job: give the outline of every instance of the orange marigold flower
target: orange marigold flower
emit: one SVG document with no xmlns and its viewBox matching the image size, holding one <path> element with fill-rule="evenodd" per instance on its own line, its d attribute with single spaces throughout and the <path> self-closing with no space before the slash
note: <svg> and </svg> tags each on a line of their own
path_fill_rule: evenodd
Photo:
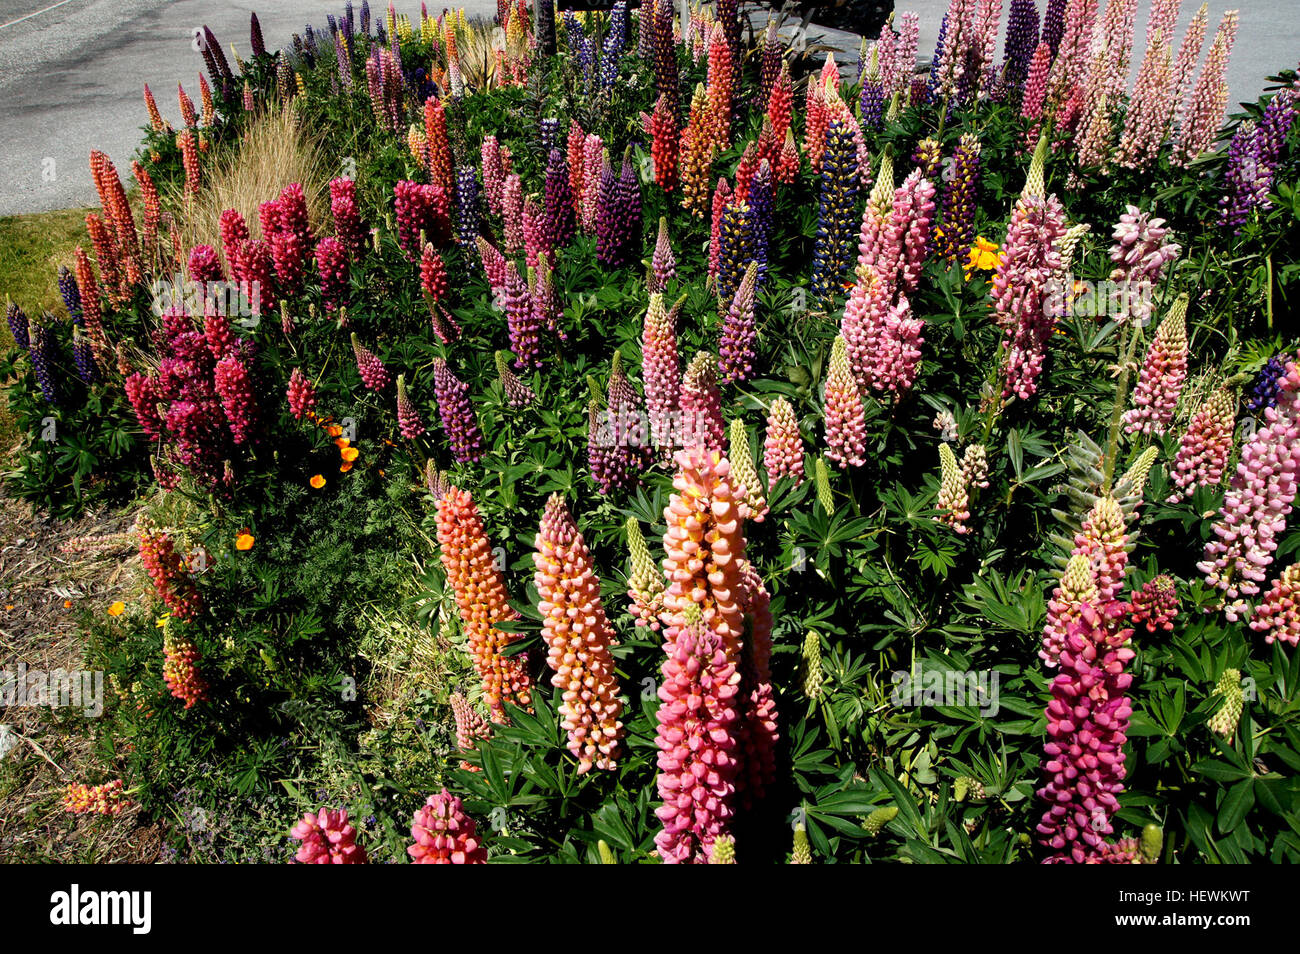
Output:
<svg viewBox="0 0 1300 954">
<path fill-rule="evenodd" d="M 321 489 L 325 484 L 325 478 L 320 474 L 316 474 L 309 479 L 310 486 L 314 489 Z"/>
</svg>

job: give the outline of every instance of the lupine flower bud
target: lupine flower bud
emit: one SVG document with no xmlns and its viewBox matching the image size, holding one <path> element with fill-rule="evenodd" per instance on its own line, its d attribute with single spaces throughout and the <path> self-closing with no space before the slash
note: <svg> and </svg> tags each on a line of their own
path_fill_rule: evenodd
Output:
<svg viewBox="0 0 1300 954">
<path fill-rule="evenodd" d="M 829 515 L 834 513 L 832 492 L 830 488 L 828 467 L 824 456 L 819 456 L 815 459 L 814 470 L 814 478 L 816 497 L 824 512 Z"/>
<path fill-rule="evenodd" d="M 1037 827 L 1041 843 L 1052 852 L 1050 861 L 1082 863 L 1103 849 L 1105 836 L 1112 833 L 1111 819 L 1119 808 L 1118 797 L 1126 774 L 1124 749 L 1132 706 L 1126 694 L 1133 677 L 1123 670 L 1135 653 L 1128 646 L 1132 630 L 1120 628 L 1124 604 L 1102 602 L 1099 610 L 1088 602 L 1080 607 L 1078 620 L 1072 623 L 1060 657 L 1061 671 L 1051 683 L 1052 699 L 1046 710 L 1048 739 L 1043 766 L 1048 782 L 1037 794 L 1049 805 Z"/>
<path fill-rule="evenodd" d="M 650 280 L 648 290 L 652 294 L 664 291 L 667 282 L 676 278 L 676 264 L 670 241 L 666 217 L 661 217 L 657 239 L 651 262 Z"/>
<path fill-rule="evenodd" d="M 813 701 L 821 697 L 823 690 L 823 668 L 820 636 L 810 629 L 805 636 L 801 651 L 803 676 L 802 681 L 803 693 L 808 700 Z"/>
<path fill-rule="evenodd" d="M 1263 599 L 1256 607 L 1249 625 L 1253 630 L 1264 634 L 1266 643 L 1271 644 L 1278 639 L 1294 647 L 1300 644 L 1300 562 L 1290 566 L 1274 580 L 1272 586 L 1264 595 Z"/>
<path fill-rule="evenodd" d="M 289 407 L 294 419 L 299 420 L 313 412 L 316 404 L 315 388 L 298 367 L 294 368 L 291 373 L 286 394 Z"/>
<path fill-rule="evenodd" d="M 1167 500 L 1174 504 L 1184 497 L 1191 497 L 1198 486 L 1214 486 L 1220 482 L 1233 446 L 1234 413 L 1234 399 L 1226 389 L 1220 388 L 1211 394 L 1202 404 L 1193 417 L 1182 438 L 1170 475 L 1177 490 Z"/>
<path fill-rule="evenodd" d="M 969 533 L 966 523 L 970 516 L 967 487 L 956 458 L 949 444 L 941 443 L 939 450 L 941 469 L 941 477 L 936 506 L 940 513 L 936 520 L 951 527 L 959 534 Z"/>
<path fill-rule="evenodd" d="M 380 359 L 373 352 L 361 345 L 355 333 L 351 333 L 351 340 L 358 371 L 365 386 L 369 389 L 375 391 L 382 391 L 387 387 L 391 380 L 387 370 Z"/>
<path fill-rule="evenodd" d="M 629 611 L 635 618 L 635 625 L 656 631 L 660 629 L 660 615 L 663 610 L 663 596 L 665 587 L 663 575 L 652 559 L 636 517 L 629 517 L 625 525 L 630 554 L 631 572 L 628 577 L 628 595 L 632 601 Z"/>
<path fill-rule="evenodd" d="M 466 385 L 455 376 L 443 359 L 434 359 L 434 389 L 440 420 L 451 445 L 453 456 L 459 463 L 470 463 L 478 461 L 484 454 L 483 437 L 476 420 Z"/>
<path fill-rule="evenodd" d="M 729 459 L 732 465 L 732 481 L 738 493 L 742 489 L 749 510 L 749 518 L 756 523 L 761 523 L 768 512 L 768 507 L 758 475 L 751 458 L 748 433 L 740 417 L 732 420 L 729 430 L 730 443 L 729 452 Z"/>
<path fill-rule="evenodd" d="M 1244 698 L 1241 686 L 1242 676 L 1238 669 L 1225 669 L 1211 695 L 1223 697 L 1221 704 L 1206 724 L 1210 730 L 1230 742 L 1234 738 L 1243 709 Z"/>
<path fill-rule="evenodd" d="M 1163 434 L 1171 419 L 1187 374 L 1188 345 L 1184 317 L 1187 306 L 1187 296 L 1182 295 L 1162 321 L 1147 353 L 1138 384 L 1133 393 L 1134 407 L 1125 412 L 1124 419 L 1127 433 Z"/>
<path fill-rule="evenodd" d="M 898 813 L 898 806 L 890 805 L 876 808 L 862 821 L 862 829 L 872 836 L 878 835 L 885 825 L 894 819 Z"/>
<path fill-rule="evenodd" d="M 356 829 L 348 821 L 347 810 L 332 810 L 323 808 L 317 813 L 307 813 L 290 831 L 290 837 L 302 843 L 294 858 L 294 862 L 308 864 L 364 864 L 369 862 L 364 848 L 356 843 Z"/>
<path fill-rule="evenodd" d="M 826 456 L 843 468 L 864 465 L 866 430 L 865 413 L 860 395 L 850 367 L 844 336 L 838 335 L 834 343 L 825 388 L 824 407 L 825 439 L 828 447 Z"/>
<path fill-rule="evenodd" d="M 463 753 L 477 749 L 477 741 L 492 738 L 492 730 L 490 725 L 470 704 L 460 692 L 453 692 L 450 699 L 456 729 L 457 745 Z M 478 772 L 479 768 L 466 760 L 462 760 L 460 766 L 465 771 Z"/>
<path fill-rule="evenodd" d="M 560 495 L 554 493 L 548 500 L 534 545 L 535 583 L 540 598 L 538 609 L 543 618 L 543 638 L 549 646 L 547 663 L 554 672 L 551 682 L 562 694 L 559 713 L 568 736 L 568 749 L 579 759 L 579 775 L 593 768 L 614 769 L 622 730 L 618 681 L 610 648 L 618 643 L 600 601 L 600 585 L 585 543 Z"/>
<path fill-rule="evenodd" d="M 512 407 L 524 407 L 536 401 L 536 393 L 518 377 L 508 364 L 509 352 L 498 350 L 495 354 L 495 364 L 498 374 L 498 378 L 507 402 Z"/>
<path fill-rule="evenodd" d="M 1088 555 L 1080 553 L 1071 557 L 1059 583 L 1055 588 L 1047 605 L 1047 619 L 1042 638 L 1042 647 L 1038 654 L 1048 668 L 1056 668 L 1059 664 L 1060 655 L 1067 645 L 1070 626 L 1079 620 L 1081 606 L 1086 603 L 1092 605 L 1097 604 L 1097 589 Z"/>
<path fill-rule="evenodd" d="M 415 814 L 410 832 L 416 843 L 406 849 L 415 864 L 487 864 L 487 852 L 476 834 L 476 824 L 464 813 L 461 800 L 453 796 L 444 788 L 439 794 L 430 796 L 427 801 Z"/>
<path fill-rule="evenodd" d="M 1130 618 L 1134 626 L 1144 625 L 1148 633 L 1154 633 L 1158 630 L 1171 631 L 1179 610 L 1179 601 L 1173 579 L 1166 574 L 1160 574 L 1149 581 L 1132 597 Z"/>
<path fill-rule="evenodd" d="M 425 429 L 415 404 L 411 401 L 407 393 L 403 374 L 399 374 L 397 378 L 397 414 L 399 429 L 402 437 L 408 440 L 412 440 L 424 434 Z"/>
<path fill-rule="evenodd" d="M 812 864 L 811 850 L 806 831 L 806 826 L 801 822 L 795 826 L 793 837 L 793 846 L 790 864 L 797 864 L 801 865 Z"/>
</svg>

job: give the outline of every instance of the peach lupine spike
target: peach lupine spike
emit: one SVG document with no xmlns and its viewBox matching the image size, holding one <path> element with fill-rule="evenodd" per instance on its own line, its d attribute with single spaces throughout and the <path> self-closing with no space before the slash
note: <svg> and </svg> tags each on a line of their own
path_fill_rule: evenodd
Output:
<svg viewBox="0 0 1300 954">
<path fill-rule="evenodd" d="M 836 336 L 832 351 L 829 374 L 826 381 L 824 411 L 825 437 L 828 448 L 825 456 L 845 469 L 850 466 L 862 466 L 865 462 L 865 413 L 861 397 L 850 366 L 844 336 Z"/>
<path fill-rule="evenodd" d="M 457 746 L 465 752 L 475 750 L 477 741 L 491 738 L 492 732 L 490 724 L 478 713 L 461 693 L 455 691 L 449 699 L 456 728 Z M 463 759 L 460 764 L 461 769 L 473 772 L 481 771 L 478 767 Z"/>
<path fill-rule="evenodd" d="M 488 861 L 486 849 L 477 835 L 475 822 L 464 812 L 461 799 L 452 795 L 444 788 L 440 793 L 430 796 L 425 804 L 414 815 L 411 831 L 415 843 L 406 849 L 414 864 L 484 864 Z"/>
<path fill-rule="evenodd" d="M 579 775 L 594 768 L 615 769 L 623 726 L 619 720 L 622 710 L 614 660 L 609 649 L 618 644 L 600 598 L 600 582 L 594 571 L 590 553 L 561 495 L 552 493 L 546 505 L 534 546 L 535 583 L 540 597 L 538 608 L 543 618 L 542 635 L 548 645 L 547 663 L 554 672 L 551 684 L 561 691 L 560 715 L 568 737 L 568 748 L 579 761 Z"/>
<path fill-rule="evenodd" d="M 1053 592 L 1047 606 L 1047 621 L 1044 629 L 1039 657 L 1049 669 L 1058 667 L 1061 650 L 1065 647 L 1070 625 L 1078 621 L 1079 609 L 1083 603 L 1093 604 L 1097 602 L 1097 586 L 1092 574 L 1092 570 L 1087 554 L 1076 554 L 1070 558 L 1060 582 Z"/>
<path fill-rule="evenodd" d="M 793 408 L 785 397 L 778 397 L 773 403 L 768 416 L 764 446 L 764 468 L 767 472 L 769 488 L 783 477 L 791 477 L 797 487 L 802 483 L 804 475 L 803 452 L 802 442 Z"/>
<path fill-rule="evenodd" d="M 497 721 L 505 722 L 503 703 L 508 702 L 527 708 L 531 701 L 531 686 L 525 658 L 518 655 L 506 656 L 501 652 L 517 638 L 496 628 L 495 624 L 518 618 L 518 613 L 508 603 L 503 573 L 490 546 L 476 507 L 469 493 L 453 486 L 437 501 L 437 536 L 440 548 L 440 558 L 458 606 L 469 651 L 483 684 L 484 695 Z"/>
</svg>

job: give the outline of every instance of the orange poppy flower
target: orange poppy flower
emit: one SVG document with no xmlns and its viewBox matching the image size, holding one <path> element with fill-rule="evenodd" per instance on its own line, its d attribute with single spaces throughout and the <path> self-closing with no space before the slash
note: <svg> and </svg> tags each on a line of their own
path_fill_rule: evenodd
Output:
<svg viewBox="0 0 1300 954">
<path fill-rule="evenodd" d="M 251 549 L 255 542 L 254 536 L 246 529 L 236 537 L 235 546 L 238 551 L 246 551 Z"/>
<path fill-rule="evenodd" d="M 344 461 L 350 463 L 356 460 L 359 456 L 359 452 L 356 448 L 346 447 L 341 450 L 341 456 Z"/>
<path fill-rule="evenodd" d="M 344 462 L 340 467 L 340 472 L 345 473 L 349 472 L 352 469 L 353 465 L 351 462 Z"/>
<path fill-rule="evenodd" d="M 346 448 L 350 446 L 350 440 L 346 438 L 339 437 L 334 441 L 335 445 L 341 449 Z"/>
<path fill-rule="evenodd" d="M 72 604 L 71 600 L 65 600 L 64 604 L 64 608 L 71 608 Z"/>
<path fill-rule="evenodd" d="M 315 489 L 321 489 L 325 484 L 325 480 L 323 476 L 318 474 L 311 477 L 309 482 L 311 487 Z"/>
<path fill-rule="evenodd" d="M 331 425 L 326 428 L 327 434 L 332 437 L 339 437 L 342 433 L 342 427 L 339 425 Z"/>
<path fill-rule="evenodd" d="M 121 601 L 115 601 L 107 610 L 108 615 L 115 617 L 121 615 L 125 609 L 125 604 Z"/>
</svg>

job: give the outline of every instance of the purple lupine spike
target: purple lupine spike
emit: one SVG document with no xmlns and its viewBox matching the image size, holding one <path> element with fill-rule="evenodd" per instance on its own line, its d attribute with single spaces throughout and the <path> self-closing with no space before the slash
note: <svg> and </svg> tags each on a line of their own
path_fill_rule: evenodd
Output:
<svg viewBox="0 0 1300 954">
<path fill-rule="evenodd" d="M 369 35 L 371 27 L 371 15 L 368 0 L 363 0 L 360 13 L 360 27 L 362 35 Z"/>
<path fill-rule="evenodd" d="M 772 179 L 772 169 L 767 159 L 762 159 L 749 188 L 749 202 L 752 210 L 754 237 L 754 260 L 757 264 L 756 289 L 761 290 L 764 286 L 767 275 L 771 238 L 774 233 L 774 193 Z"/>
<path fill-rule="evenodd" d="M 676 264 L 671 245 L 666 217 L 660 217 L 658 236 L 651 261 L 650 284 L 649 293 L 662 292 L 668 281 L 676 278 Z"/>
<path fill-rule="evenodd" d="M 1035 0 L 1011 0 L 1002 73 L 1006 101 L 1015 109 L 1019 108 L 1027 79 L 1031 60 L 1039 41 L 1039 19 Z"/>
<path fill-rule="evenodd" d="M 58 406 L 60 402 L 60 390 L 57 382 L 53 375 L 56 352 L 56 344 L 52 328 L 52 316 L 47 314 L 43 320 L 31 323 L 29 355 L 34 373 L 45 401 L 52 406 Z"/>
<path fill-rule="evenodd" d="M 625 235 L 622 264 L 628 264 L 639 257 L 642 245 L 642 219 L 643 205 L 639 178 L 631 161 L 631 146 L 625 151 L 620 175 L 616 187 L 617 204 L 624 219 L 624 231 Z"/>
<path fill-rule="evenodd" d="M 724 383 L 733 383 L 746 380 L 752 373 L 756 355 L 755 290 L 758 263 L 751 262 L 727 310 L 719 347 L 719 368 L 722 373 Z"/>
<path fill-rule="evenodd" d="M 399 374 L 397 378 L 397 414 L 399 429 L 402 437 L 408 440 L 412 440 L 424 434 L 425 428 L 415 405 L 410 399 L 406 389 L 404 374 Z"/>
<path fill-rule="evenodd" d="M 954 152 L 951 176 L 945 186 L 942 224 L 936 245 L 936 253 L 951 260 L 965 257 L 975 237 L 975 214 L 977 199 L 981 145 L 978 137 L 970 133 L 963 133 Z"/>
<path fill-rule="evenodd" d="M 1244 407 L 1250 413 L 1256 415 L 1262 414 L 1267 408 L 1276 407 L 1282 379 L 1287 371 L 1285 367 L 1288 356 L 1280 354 L 1271 357 L 1257 372 L 1245 397 Z"/>
<path fill-rule="evenodd" d="M 622 476 L 618 467 L 618 454 L 612 438 L 612 430 L 607 412 L 601 409 L 598 399 L 594 396 L 589 400 L 587 450 L 588 464 L 592 479 L 599 493 L 605 495 L 620 485 Z"/>
<path fill-rule="evenodd" d="M 254 57 L 261 57 L 266 56 L 267 52 L 262 31 L 261 26 L 256 13 L 252 12 L 250 16 L 250 46 Z"/>
<path fill-rule="evenodd" d="M 620 200 L 619 183 L 606 152 L 603 157 L 603 166 L 601 171 L 596 221 L 597 257 L 600 264 L 611 267 L 617 267 L 625 264 L 629 234 L 625 211 Z"/>
<path fill-rule="evenodd" d="M 547 247 L 552 250 L 566 247 L 572 240 L 576 231 L 576 223 L 572 193 L 565 155 L 559 148 L 552 148 L 549 154 L 545 177 L 545 195 L 544 228 Z"/>
<path fill-rule="evenodd" d="M 560 135 L 559 118 L 548 117 L 540 119 L 539 128 L 539 145 L 542 155 L 549 157 L 550 152 L 558 146 Z"/>
<path fill-rule="evenodd" d="M 728 203 L 723 209 L 719 224 L 719 261 L 717 275 L 717 290 L 722 302 L 730 302 L 743 279 L 749 263 L 755 260 L 753 214 L 751 207 L 747 204 Z"/>
<path fill-rule="evenodd" d="M 1066 9 L 1070 0 L 1048 0 L 1041 34 L 1040 41 L 1046 44 L 1053 60 L 1055 58 L 1065 31 L 1065 23 Z"/>
<path fill-rule="evenodd" d="M 507 315 L 511 349 L 516 356 L 515 367 L 521 369 L 540 367 L 542 363 L 541 334 L 541 317 L 533 303 L 533 299 L 514 262 L 509 262 L 506 267 L 505 281 L 502 296 L 504 309 Z"/>
<path fill-rule="evenodd" d="M 455 185 L 457 241 L 464 248 L 468 249 L 474 245 L 482 229 L 482 221 L 479 184 L 475 171 L 471 166 L 457 168 Z"/>
<path fill-rule="evenodd" d="M 457 378 L 443 358 L 435 358 L 434 363 L 434 390 L 440 420 L 449 440 L 454 458 L 461 463 L 473 463 L 482 458 L 484 451 L 483 437 L 476 421 L 466 385 Z"/>
<path fill-rule="evenodd" d="M 650 437 L 642 400 L 622 369 L 621 352 L 615 349 L 606 393 L 607 411 L 618 458 L 617 468 L 623 486 L 630 489 L 639 483 L 641 473 L 651 461 Z"/>
<path fill-rule="evenodd" d="M 30 324 L 27 316 L 16 302 L 9 301 L 6 310 L 6 318 L 13 338 L 17 346 L 24 351 L 29 350 L 31 341 L 30 334 Z"/>
<path fill-rule="evenodd" d="M 88 335 L 84 333 L 80 327 L 74 327 L 73 331 L 72 352 L 74 362 L 78 375 L 85 384 L 92 385 L 98 382 L 101 378 L 99 371 L 94 358 L 94 349 Z"/>
<path fill-rule="evenodd" d="M 59 291 L 69 316 L 73 323 L 79 326 L 84 326 L 84 322 L 79 289 L 72 271 L 65 266 L 60 266 L 58 270 L 57 282 Z"/>
</svg>

